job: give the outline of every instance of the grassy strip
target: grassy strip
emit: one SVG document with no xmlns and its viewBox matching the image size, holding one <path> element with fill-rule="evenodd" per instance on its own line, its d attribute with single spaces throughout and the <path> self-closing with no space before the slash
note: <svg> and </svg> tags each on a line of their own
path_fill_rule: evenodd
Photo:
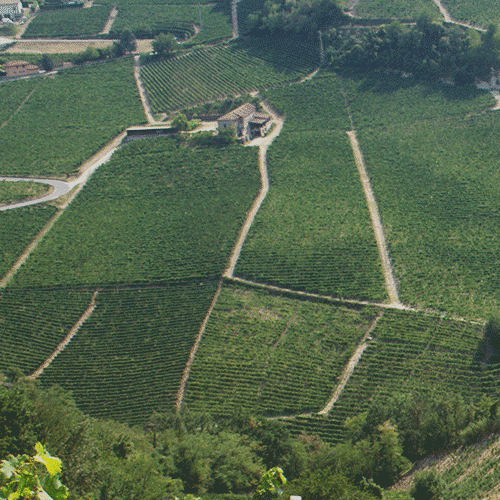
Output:
<svg viewBox="0 0 500 500">
<path fill-rule="evenodd" d="M 185 401 L 188 408 L 199 411 L 207 411 L 213 414 L 232 415 L 238 408 L 269 415 L 307 411 L 318 411 L 329 398 L 338 376 L 375 314 L 372 309 L 352 310 L 327 304 L 315 303 L 272 295 L 264 291 L 258 291 L 227 285 L 222 292 L 205 333 L 192 369 Z"/>
<path fill-rule="evenodd" d="M 0 324 L 0 373 L 15 367 L 19 368 L 27 375 L 33 371 L 47 359 L 85 310 L 89 303 L 91 295 L 90 291 L 48 290 L 30 290 L 4 291 L 0 296 L 0 316 L 2 320 Z"/>
<path fill-rule="evenodd" d="M 299 133 L 282 133 L 267 153 L 271 188 L 244 246 L 234 275 L 257 281 L 312 292 L 346 298 L 385 300 L 386 295 L 380 262 L 368 211 L 348 139 L 344 132 L 303 132 Z"/>
<path fill-rule="evenodd" d="M 33 206 L 19 209 L 5 211 L 0 213 L 0 275 L 4 276 L 28 244 L 32 241 L 35 236 L 55 213 L 56 209 L 51 206 Z"/>
<path fill-rule="evenodd" d="M 361 17 L 366 18 L 412 18 L 416 19 L 420 14 L 426 14 L 436 18 L 441 18 L 439 10 L 432 0 L 413 0 L 409 2 L 406 0 L 360 0 L 356 6 L 356 14 Z"/>
<path fill-rule="evenodd" d="M 498 236 L 499 182 L 497 145 L 499 138 L 500 115 L 487 110 L 492 98 L 487 94 L 473 91 L 469 96 L 458 97 L 455 90 L 411 86 L 400 81 L 400 85 L 387 92 L 391 84 L 386 84 L 384 93 L 379 93 L 361 83 L 353 94 L 353 106 L 361 144 L 383 220 L 403 302 L 478 317 L 487 317 L 498 309 L 500 302 L 497 250 L 500 241 Z"/>
<path fill-rule="evenodd" d="M 79 165 L 120 132 L 127 126 L 144 121 L 144 114 L 132 72 L 133 59 L 127 58 L 107 63 L 75 68 L 61 72 L 54 77 L 46 78 L 16 116 L 0 132 L 0 148 L 3 152 L 0 158 L 0 172 L 4 175 L 16 175 L 50 177 L 64 177 L 76 173 Z"/>
<path fill-rule="evenodd" d="M 224 149 L 210 148 L 192 149 L 169 139 L 161 139 L 136 141 L 124 147 L 114 155 L 111 161 L 96 172 L 89 184 L 67 210 L 48 236 L 32 255 L 15 280 L 14 286 L 30 286 L 60 284 L 160 281 L 220 275 L 227 261 L 246 213 L 259 187 L 259 182 L 256 150 L 235 146 Z"/>
<path fill-rule="evenodd" d="M 79 407 L 92 416 L 112 418 L 134 424 L 144 423 L 154 411 L 166 411 L 173 407 L 183 369 L 195 337 L 217 286 L 217 281 L 206 281 L 160 288 L 100 291 L 97 297 L 97 306 L 91 318 L 83 325 L 78 334 L 42 375 L 42 384 L 49 386 L 56 383 L 71 391 Z"/>
<path fill-rule="evenodd" d="M 52 187 L 48 185 L 35 182 L 20 182 L 0 181 L 0 205 L 10 204 L 16 202 L 29 200 L 41 197 L 49 193 L 52 189 Z"/>
</svg>

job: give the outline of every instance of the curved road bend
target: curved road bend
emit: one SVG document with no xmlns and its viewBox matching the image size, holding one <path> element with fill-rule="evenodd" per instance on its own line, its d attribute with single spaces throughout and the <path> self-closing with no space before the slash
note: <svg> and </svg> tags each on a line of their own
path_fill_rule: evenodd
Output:
<svg viewBox="0 0 500 500">
<path fill-rule="evenodd" d="M 11 177 L 0 177 L 0 181 L 25 182 L 35 182 L 52 186 L 54 189 L 47 195 L 34 199 L 22 202 L 1 206 L 0 211 L 4 211 L 46 202 L 56 199 L 70 191 L 72 187 L 70 183 L 62 181 L 49 179 L 23 178 Z"/>
</svg>

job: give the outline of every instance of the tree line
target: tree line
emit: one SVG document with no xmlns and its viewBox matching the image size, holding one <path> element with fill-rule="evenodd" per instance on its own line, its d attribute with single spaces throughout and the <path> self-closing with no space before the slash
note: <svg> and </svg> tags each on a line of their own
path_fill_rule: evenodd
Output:
<svg viewBox="0 0 500 500">
<path fill-rule="evenodd" d="M 172 412 L 151 414 L 143 427 L 130 427 L 120 422 L 91 418 L 80 411 L 69 393 L 56 386 L 47 389 L 21 378 L 14 382 L 0 385 L 0 459 L 13 455 L 30 453 L 37 442 L 41 442 L 66 465 L 60 478 L 70 491 L 70 498 L 100 500 L 141 498 L 142 500 L 179 497 L 188 494 L 227 500 L 255 497 L 259 481 L 266 470 L 279 466 L 289 480 L 284 489 L 285 495 L 300 495 L 306 500 L 371 500 L 377 498 L 412 498 L 384 490 L 412 468 L 412 460 L 465 443 L 473 442 L 486 434 L 500 430 L 497 401 L 485 398 L 476 406 L 457 396 L 439 395 L 425 390 L 401 394 L 375 404 L 366 412 L 345 421 L 346 441 L 332 446 L 316 436 L 303 434 L 293 439 L 284 426 L 276 421 L 242 412 L 227 418 L 192 413 L 186 408 L 180 414 Z M 431 498 L 419 495 L 419 491 L 437 491 L 444 486 L 438 478 L 426 475 L 417 482 L 413 498 Z"/>
<path fill-rule="evenodd" d="M 381 27 L 361 30 L 353 34 L 345 34 L 343 30 L 334 29 L 325 34 L 325 42 L 328 62 L 335 70 L 343 72 L 349 71 L 396 70 L 410 73 L 420 78 L 427 79 L 443 78 L 460 85 L 472 84 L 476 78 L 489 79 L 492 68 L 496 69 L 500 68 L 500 33 L 498 25 L 492 23 L 485 32 L 481 33 L 473 29 L 467 29 L 455 25 L 447 26 L 433 21 L 426 15 L 421 15 L 415 25 L 406 26 L 397 21 Z"/>
</svg>

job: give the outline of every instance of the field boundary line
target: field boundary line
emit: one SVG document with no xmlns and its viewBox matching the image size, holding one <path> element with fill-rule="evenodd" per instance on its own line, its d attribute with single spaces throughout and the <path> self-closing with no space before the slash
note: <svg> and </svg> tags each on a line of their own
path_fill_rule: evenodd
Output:
<svg viewBox="0 0 500 500">
<path fill-rule="evenodd" d="M 209 308 L 201 325 L 198 334 L 192 347 L 181 378 L 179 389 L 177 393 L 175 406 L 177 412 L 180 412 L 183 402 L 186 388 L 193 362 L 203 335 L 213 310 L 217 302 L 221 292 L 223 284 L 223 279 L 221 278 Z"/>
<path fill-rule="evenodd" d="M 378 322 L 381 318 L 384 312 L 380 310 L 374 319 L 366 330 L 360 343 L 354 352 L 347 364 L 344 368 L 340 377 L 340 380 L 338 385 L 326 406 L 322 410 L 318 412 L 318 415 L 325 415 L 329 413 L 339 398 L 343 390 L 348 382 L 360 360 L 364 352 L 369 345 L 368 339 L 371 333 L 375 328 Z"/>
<path fill-rule="evenodd" d="M 407 306 L 400 303 L 382 303 L 353 299 L 341 298 L 309 292 L 300 291 L 268 284 L 256 282 L 242 278 L 232 276 L 228 278 L 226 275 L 225 279 L 231 282 L 250 286 L 256 288 L 266 289 L 271 291 L 299 297 L 317 299 L 342 305 L 342 304 L 360 306 L 371 306 L 383 309 L 394 309 L 415 312 L 425 312 L 436 313 L 437 311 L 418 309 Z"/>
<path fill-rule="evenodd" d="M 34 380 L 40 376 L 43 372 L 66 347 L 75 335 L 77 334 L 81 327 L 91 316 L 96 307 L 96 298 L 100 289 L 96 289 L 93 294 L 90 302 L 87 308 L 65 337 L 59 344 L 54 351 L 45 362 L 30 375 L 25 378 L 28 380 Z"/>
<path fill-rule="evenodd" d="M 280 133 L 284 123 L 284 119 L 277 114 L 273 112 L 269 106 L 263 103 L 263 107 L 268 113 L 272 115 L 273 119 L 276 123 L 275 129 L 266 137 L 254 140 L 249 146 L 259 145 L 259 168 L 261 180 L 261 186 L 260 191 L 247 214 L 245 221 L 241 229 L 236 243 L 230 256 L 228 265 L 222 277 L 232 278 L 244 243 L 255 218 L 259 210 L 262 203 L 266 197 L 269 189 L 269 180 L 267 166 L 267 149 L 269 146 Z"/>
<path fill-rule="evenodd" d="M 360 149 L 355 130 L 347 131 L 350 140 L 355 160 L 359 173 L 371 217 L 372 225 L 377 243 L 384 273 L 386 289 L 391 303 L 395 305 L 400 305 L 398 290 L 396 281 L 393 272 L 393 270 L 388 251 L 383 228 L 376 200 L 372 190 L 369 177 L 366 170 L 362 153 Z"/>
<path fill-rule="evenodd" d="M 158 122 L 154 118 L 149 103 L 147 99 L 146 93 L 140 74 L 139 59 L 138 55 L 134 57 L 134 75 L 136 83 L 140 96 L 143 107 L 148 123 L 149 124 L 155 124 Z"/>
<path fill-rule="evenodd" d="M 17 108 L 11 115 L 7 120 L 0 125 L 0 130 L 6 126 L 17 114 L 29 99 L 32 95 L 38 88 L 43 81 L 44 81 L 45 77 L 41 77 L 39 81 L 23 100 Z"/>
</svg>

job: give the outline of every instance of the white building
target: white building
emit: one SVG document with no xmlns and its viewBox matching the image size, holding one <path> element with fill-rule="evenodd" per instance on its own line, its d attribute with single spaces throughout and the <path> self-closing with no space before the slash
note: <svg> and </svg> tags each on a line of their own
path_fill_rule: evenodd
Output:
<svg viewBox="0 0 500 500">
<path fill-rule="evenodd" d="M 0 0 L 0 17 L 7 17 L 14 21 L 22 17 L 23 13 L 22 3 L 18 0 Z"/>
</svg>

